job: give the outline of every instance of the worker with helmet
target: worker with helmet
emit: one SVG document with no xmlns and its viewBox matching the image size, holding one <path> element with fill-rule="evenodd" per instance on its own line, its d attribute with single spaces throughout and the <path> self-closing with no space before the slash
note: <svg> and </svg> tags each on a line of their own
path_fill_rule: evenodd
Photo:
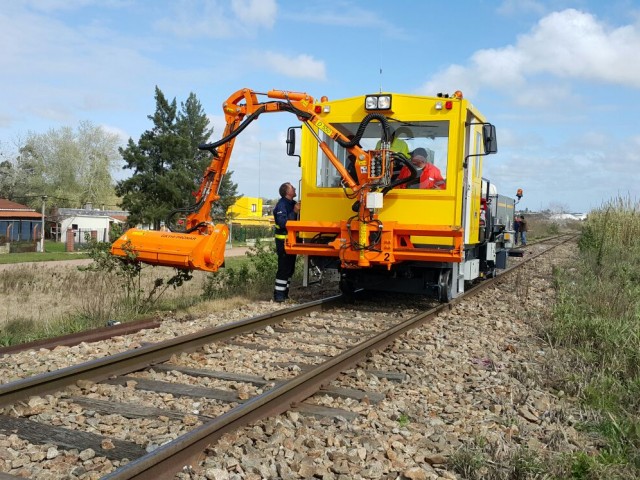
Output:
<svg viewBox="0 0 640 480">
<path fill-rule="evenodd" d="M 405 140 L 402 139 L 397 136 L 398 130 L 392 130 L 391 135 L 390 149 L 392 152 L 401 153 L 409 157 L 409 148 Z M 378 141 L 376 145 L 376 150 L 381 150 L 381 141 Z"/>
<path fill-rule="evenodd" d="M 276 275 L 273 298 L 275 302 L 285 302 L 289 297 L 289 291 L 291 279 L 295 271 L 296 255 L 290 255 L 285 252 L 285 241 L 287 237 L 287 233 L 286 224 L 288 220 L 297 220 L 300 209 L 300 204 L 293 199 L 296 195 L 296 189 L 292 184 L 287 182 L 281 185 L 279 189 L 280 199 L 277 203 L 274 209 L 275 231 L 275 243 L 278 260 L 278 267 Z"/>
<path fill-rule="evenodd" d="M 437 166 L 427 160 L 429 157 L 425 148 L 419 147 L 414 150 L 411 154 L 411 162 L 418 172 L 418 181 L 410 185 L 406 183 L 399 185 L 398 188 L 444 189 L 446 186 L 446 182 Z M 397 180 L 399 180 L 410 177 L 411 173 L 409 167 L 405 165 L 401 170 Z"/>
</svg>

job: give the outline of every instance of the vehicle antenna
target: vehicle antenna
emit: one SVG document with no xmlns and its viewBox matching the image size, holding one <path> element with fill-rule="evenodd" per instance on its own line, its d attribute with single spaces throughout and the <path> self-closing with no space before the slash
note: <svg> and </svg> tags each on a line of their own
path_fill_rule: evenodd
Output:
<svg viewBox="0 0 640 480">
<path fill-rule="evenodd" d="M 379 40 L 379 68 L 380 84 L 380 88 L 379 93 L 382 93 L 382 82 L 383 78 L 382 59 L 382 42 L 380 37 Z"/>
</svg>

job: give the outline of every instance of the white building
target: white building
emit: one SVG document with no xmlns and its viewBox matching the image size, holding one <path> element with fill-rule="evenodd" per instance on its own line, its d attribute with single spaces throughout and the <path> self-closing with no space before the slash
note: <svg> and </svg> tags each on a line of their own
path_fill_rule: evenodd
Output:
<svg viewBox="0 0 640 480">
<path fill-rule="evenodd" d="M 94 232 L 98 241 L 109 242 L 109 233 L 113 225 L 126 223 L 128 212 L 119 210 L 107 210 L 95 209 L 89 204 L 82 209 L 60 208 L 52 215 L 47 218 L 50 220 L 50 236 L 58 241 L 66 241 L 66 233 L 70 228 L 74 233 L 74 243 L 84 243 L 86 235 L 90 236 L 92 231 Z"/>
</svg>

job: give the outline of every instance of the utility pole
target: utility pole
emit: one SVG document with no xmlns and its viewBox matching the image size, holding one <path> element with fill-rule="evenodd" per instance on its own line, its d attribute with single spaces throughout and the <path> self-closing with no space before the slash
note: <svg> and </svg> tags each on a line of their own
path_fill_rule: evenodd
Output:
<svg viewBox="0 0 640 480">
<path fill-rule="evenodd" d="M 40 243 L 40 252 L 43 253 L 45 252 L 44 244 L 45 232 L 45 205 L 47 197 L 43 195 L 42 198 L 42 209 L 41 213 L 42 217 L 41 236 Z"/>
</svg>

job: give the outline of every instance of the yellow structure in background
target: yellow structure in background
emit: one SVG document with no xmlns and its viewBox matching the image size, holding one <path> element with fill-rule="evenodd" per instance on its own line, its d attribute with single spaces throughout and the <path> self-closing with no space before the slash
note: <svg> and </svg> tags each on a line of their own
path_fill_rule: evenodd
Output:
<svg viewBox="0 0 640 480">
<path fill-rule="evenodd" d="M 227 215 L 232 218 L 232 223 L 247 226 L 263 226 L 268 227 L 274 224 L 274 220 L 272 216 L 263 216 L 263 202 L 261 198 L 253 197 L 247 197 L 243 196 L 236 201 L 227 211 Z"/>
</svg>

